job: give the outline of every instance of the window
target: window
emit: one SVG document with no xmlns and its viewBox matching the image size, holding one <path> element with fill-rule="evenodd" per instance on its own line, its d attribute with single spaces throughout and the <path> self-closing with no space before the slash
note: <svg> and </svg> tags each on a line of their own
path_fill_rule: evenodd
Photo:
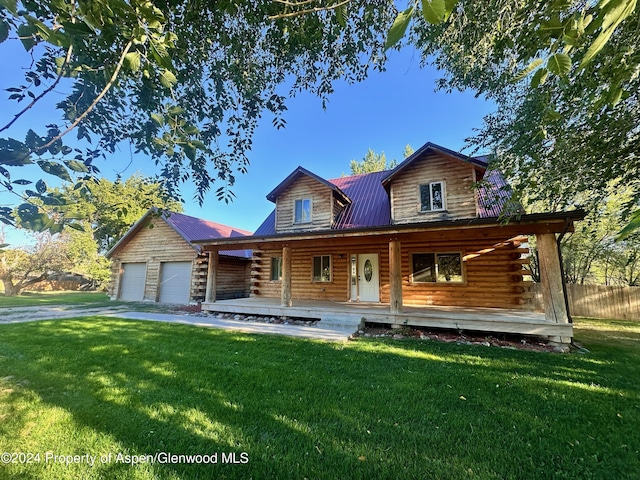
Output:
<svg viewBox="0 0 640 480">
<path fill-rule="evenodd" d="M 328 255 L 324 256 L 313 256 L 313 282 L 331 282 L 331 256 Z"/>
<path fill-rule="evenodd" d="M 412 255 L 412 272 L 411 279 L 412 283 L 428 283 L 432 282 L 445 283 L 461 283 L 463 282 L 461 253 L 417 253 Z"/>
<path fill-rule="evenodd" d="M 273 281 L 282 281 L 282 257 L 271 257 L 271 261 L 270 280 Z"/>
<path fill-rule="evenodd" d="M 295 223 L 306 223 L 311 222 L 311 206 L 312 204 L 311 199 L 300 199 L 295 201 L 295 215 L 294 219 Z"/>
<path fill-rule="evenodd" d="M 444 182 L 434 182 L 432 183 L 420 185 L 420 196 L 421 212 L 445 210 L 444 199 Z"/>
</svg>

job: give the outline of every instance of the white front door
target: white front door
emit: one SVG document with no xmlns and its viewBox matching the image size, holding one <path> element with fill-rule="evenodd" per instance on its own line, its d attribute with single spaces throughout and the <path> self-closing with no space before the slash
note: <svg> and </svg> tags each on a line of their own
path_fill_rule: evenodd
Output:
<svg viewBox="0 0 640 480">
<path fill-rule="evenodd" d="M 379 302 L 379 277 L 378 254 L 362 254 L 358 256 L 358 284 L 359 300 L 362 302 Z"/>
</svg>

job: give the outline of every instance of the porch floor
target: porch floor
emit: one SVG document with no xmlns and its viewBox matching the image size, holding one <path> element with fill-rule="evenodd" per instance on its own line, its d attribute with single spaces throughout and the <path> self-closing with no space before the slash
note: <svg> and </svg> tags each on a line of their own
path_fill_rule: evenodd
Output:
<svg viewBox="0 0 640 480">
<path fill-rule="evenodd" d="M 282 307 L 278 298 L 252 298 L 225 300 L 202 304 L 202 311 L 245 314 L 249 315 L 313 319 L 322 321 L 338 317 L 355 319 L 371 323 L 463 330 L 467 330 L 542 336 L 573 337 L 573 327 L 571 323 L 563 324 L 548 322 L 544 314 L 526 310 L 437 306 L 404 306 L 402 314 L 391 314 L 389 304 L 377 303 L 337 302 L 302 300 L 295 300 L 292 307 Z"/>
</svg>

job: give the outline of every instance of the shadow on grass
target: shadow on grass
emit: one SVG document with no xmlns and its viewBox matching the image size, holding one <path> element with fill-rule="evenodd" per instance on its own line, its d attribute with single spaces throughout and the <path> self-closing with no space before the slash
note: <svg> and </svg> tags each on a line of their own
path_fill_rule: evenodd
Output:
<svg viewBox="0 0 640 480">
<path fill-rule="evenodd" d="M 40 448 L 67 453 L 110 453 L 90 448 L 119 448 L 134 454 L 197 454 L 248 453 L 249 464 L 127 466 L 116 463 L 76 472 L 85 477 L 167 478 L 456 478 L 625 478 L 640 469 L 635 428 L 640 422 L 640 383 L 634 359 L 638 350 L 586 355 L 556 355 L 424 342 L 360 341 L 344 345 L 270 336 L 256 336 L 177 325 L 95 318 L 5 326 L 0 331 L 0 370 L 14 390 L 0 399 L 10 413 L 0 426 L 6 449 L 21 447 L 26 441 L 22 433 L 38 414 L 41 404 L 61 409 L 72 417 L 72 426 L 59 431 L 45 430 Z M 39 466 L 11 471 L 26 478 L 42 473 Z M 20 397 L 31 401 L 18 409 Z M 93 435 L 107 438 L 92 444 Z"/>
</svg>

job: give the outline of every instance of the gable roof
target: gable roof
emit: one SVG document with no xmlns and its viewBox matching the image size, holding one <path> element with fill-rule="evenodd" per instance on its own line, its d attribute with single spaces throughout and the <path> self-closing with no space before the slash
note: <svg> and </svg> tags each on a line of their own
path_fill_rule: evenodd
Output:
<svg viewBox="0 0 640 480">
<path fill-rule="evenodd" d="M 382 181 L 382 183 L 386 188 L 388 184 L 416 160 L 422 157 L 422 155 L 428 151 L 432 151 L 438 153 L 451 157 L 480 168 L 483 171 L 487 170 L 488 164 L 485 157 L 470 157 L 461 153 L 454 151 L 438 145 L 431 142 L 427 142 L 392 170 L 388 174 Z"/>
<path fill-rule="evenodd" d="M 304 168 L 299 166 L 267 195 L 267 199 L 275 203 L 277 197 L 287 189 L 287 188 L 301 177 L 306 176 L 326 186 L 332 190 L 334 194 L 346 203 L 350 203 L 351 199 L 336 185 L 324 179 Z"/>
<path fill-rule="evenodd" d="M 192 243 L 197 240 L 203 240 L 247 236 L 253 235 L 251 232 L 221 224 L 175 212 L 165 211 L 159 212 L 158 208 L 152 207 L 134 224 L 106 255 L 108 259 L 115 254 L 118 250 L 126 245 L 141 229 L 145 227 L 154 215 L 157 215 L 159 219 L 163 220 L 177 233 L 197 252 L 201 253 L 201 246 Z M 245 258 L 250 258 L 252 253 L 250 250 L 240 250 L 236 251 L 221 251 L 220 254 L 230 256 Z"/>
<path fill-rule="evenodd" d="M 394 174 L 395 170 L 358 175 L 342 177 L 325 181 L 334 185 L 350 197 L 351 203 L 346 206 L 338 217 L 332 230 L 341 230 L 371 228 L 391 225 L 391 209 L 389 196 L 383 182 Z M 478 218 L 497 218 L 502 214 L 511 196 L 511 189 L 501 173 L 495 170 L 487 170 L 484 175 L 483 181 L 478 188 L 477 192 L 478 200 Z M 276 234 L 276 212 L 275 208 L 257 229 L 253 236 L 267 236 Z"/>
</svg>

